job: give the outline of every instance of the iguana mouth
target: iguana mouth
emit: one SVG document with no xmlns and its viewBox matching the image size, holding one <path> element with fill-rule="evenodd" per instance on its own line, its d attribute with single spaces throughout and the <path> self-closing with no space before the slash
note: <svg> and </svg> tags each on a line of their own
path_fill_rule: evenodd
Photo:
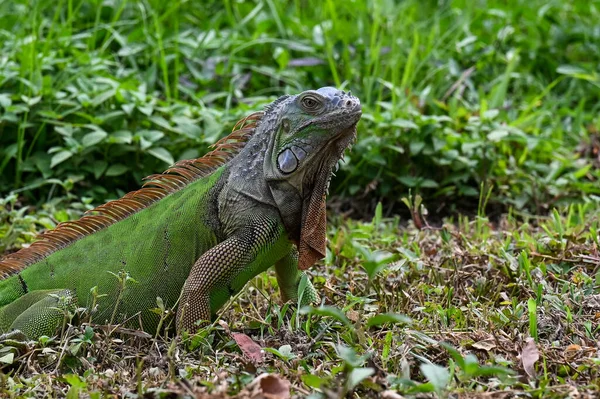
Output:
<svg viewBox="0 0 600 399">
<path fill-rule="evenodd" d="M 340 137 L 348 135 L 349 139 L 345 143 L 341 142 L 338 144 L 344 144 L 339 146 L 340 151 L 338 153 L 336 157 L 331 157 L 332 160 L 329 165 L 325 168 L 320 170 L 324 172 L 328 172 L 328 178 L 326 186 L 326 195 L 330 194 L 328 191 L 331 179 L 339 169 L 340 161 L 345 162 L 345 158 L 346 150 L 351 151 L 352 147 L 356 142 L 357 137 L 356 130 L 356 124 L 350 128 L 346 130 L 341 132 L 341 134 L 336 137 L 339 142 Z"/>
</svg>

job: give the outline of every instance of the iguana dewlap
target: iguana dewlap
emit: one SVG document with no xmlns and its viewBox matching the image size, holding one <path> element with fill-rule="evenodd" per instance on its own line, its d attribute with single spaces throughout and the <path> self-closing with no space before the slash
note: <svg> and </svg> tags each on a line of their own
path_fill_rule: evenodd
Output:
<svg viewBox="0 0 600 399">
<path fill-rule="evenodd" d="M 33 245 L 0 259 L 0 332 L 18 331 L 30 338 L 54 334 L 64 319 L 65 309 L 96 306 L 92 319 L 98 323 L 122 323 L 154 333 L 160 317 L 152 311 L 159 296 L 167 307 L 177 306 L 177 328 L 194 331 L 200 321 L 210 320 L 221 306 L 253 277 L 274 265 L 281 292 L 285 300 L 297 300 L 298 285 L 304 270 L 325 255 L 325 197 L 333 169 L 345 150 L 356 137 L 356 125 L 362 115 L 360 101 L 349 93 L 326 87 L 297 95 L 280 97 L 261 112 L 252 114 L 238 123 L 231 134 L 214 145 L 214 150 L 199 159 L 180 161 L 162 174 L 149 176 L 143 188 L 96 208 L 77 221 L 63 223 L 42 235 Z M 318 297 L 310 282 L 304 294 L 303 303 L 314 302 Z"/>
</svg>

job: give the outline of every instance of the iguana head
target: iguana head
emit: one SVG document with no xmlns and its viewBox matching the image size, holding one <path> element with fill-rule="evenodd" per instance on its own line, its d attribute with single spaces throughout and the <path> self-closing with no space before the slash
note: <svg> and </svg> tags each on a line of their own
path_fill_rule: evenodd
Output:
<svg viewBox="0 0 600 399">
<path fill-rule="evenodd" d="M 264 161 L 264 174 L 288 230 L 291 224 L 300 224 L 298 244 L 300 254 L 299 267 L 304 269 L 310 266 L 317 260 L 325 256 L 326 234 L 325 198 L 334 168 L 346 149 L 356 139 L 356 125 L 361 117 L 362 111 L 360 100 L 351 94 L 331 87 L 326 87 L 316 90 L 309 90 L 294 96 L 282 97 L 267 109 L 264 119 L 275 125 Z M 301 208 L 300 215 L 297 208 Z"/>
</svg>

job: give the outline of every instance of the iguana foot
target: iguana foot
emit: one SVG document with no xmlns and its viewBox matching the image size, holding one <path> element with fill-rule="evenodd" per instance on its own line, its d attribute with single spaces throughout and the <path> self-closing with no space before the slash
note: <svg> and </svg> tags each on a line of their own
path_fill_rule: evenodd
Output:
<svg viewBox="0 0 600 399">
<path fill-rule="evenodd" d="M 17 353 L 21 353 L 26 352 L 29 341 L 25 334 L 19 330 L 14 330 L 7 333 L 0 334 L 0 357 L 2 357 L 10 352 Z"/>
</svg>

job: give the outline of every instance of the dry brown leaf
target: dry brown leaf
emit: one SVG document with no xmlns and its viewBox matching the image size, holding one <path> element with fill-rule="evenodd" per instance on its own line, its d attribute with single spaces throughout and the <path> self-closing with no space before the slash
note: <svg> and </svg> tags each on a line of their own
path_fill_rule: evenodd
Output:
<svg viewBox="0 0 600 399">
<path fill-rule="evenodd" d="M 534 365 L 539 359 L 539 353 L 534 339 L 530 337 L 527 337 L 525 346 L 522 348 L 521 359 L 522 364 L 525 371 L 531 378 L 535 378 L 536 374 L 535 370 Z"/>
<path fill-rule="evenodd" d="M 566 352 L 571 351 L 578 351 L 582 349 L 583 348 L 579 345 L 575 344 L 569 344 L 565 349 Z"/>
<path fill-rule="evenodd" d="M 354 310 L 349 310 L 346 314 L 346 315 L 350 321 L 356 322 L 359 320 L 360 316 L 358 312 Z"/>
<path fill-rule="evenodd" d="M 577 399 L 581 398 L 581 395 L 576 386 L 569 386 L 568 391 L 569 389 L 569 392 L 568 397 L 572 399 Z"/>
<path fill-rule="evenodd" d="M 574 360 L 578 355 L 582 354 L 582 352 L 583 348 L 579 345 L 575 344 L 570 344 L 565 348 L 564 352 L 564 356 L 565 360 L 570 361 Z"/>
<path fill-rule="evenodd" d="M 271 374 L 263 373 L 255 378 L 251 383 L 247 385 L 242 392 L 234 397 L 238 399 L 290 399 L 290 389 L 291 385 L 290 382 L 275 374 Z"/>
<path fill-rule="evenodd" d="M 264 352 L 262 348 L 247 335 L 242 333 L 232 333 L 231 335 L 238 345 L 244 354 L 252 363 L 257 364 L 263 362 L 264 358 Z"/>
<path fill-rule="evenodd" d="M 218 323 L 224 330 L 227 334 L 230 334 L 230 330 L 228 325 L 225 321 L 220 319 L 218 322 Z"/>
<path fill-rule="evenodd" d="M 600 294 L 597 294 L 593 295 L 588 295 L 584 298 L 582 303 L 582 307 L 588 309 L 600 309 Z"/>
<path fill-rule="evenodd" d="M 472 347 L 478 349 L 482 350 L 489 351 L 497 347 L 495 343 L 492 339 L 488 339 L 486 340 L 482 340 L 472 344 Z"/>
</svg>

